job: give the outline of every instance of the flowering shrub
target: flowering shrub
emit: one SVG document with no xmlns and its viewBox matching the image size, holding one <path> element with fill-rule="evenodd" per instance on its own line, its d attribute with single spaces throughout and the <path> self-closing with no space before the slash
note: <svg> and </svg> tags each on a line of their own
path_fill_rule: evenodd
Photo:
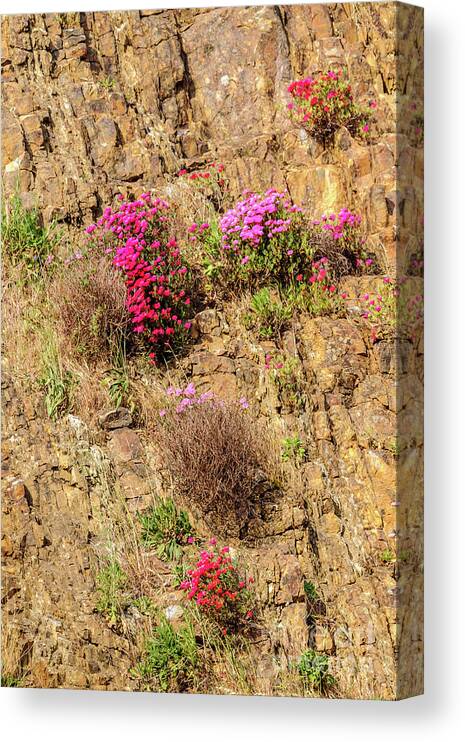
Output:
<svg viewBox="0 0 465 742">
<path fill-rule="evenodd" d="M 168 349 L 184 339 L 191 326 L 191 298 L 188 294 L 188 268 L 185 264 L 175 238 L 169 235 L 168 203 L 144 192 L 139 199 L 131 202 L 122 200 L 116 209 L 106 208 L 97 223 L 89 226 L 86 231 L 89 235 L 98 235 L 98 244 L 113 257 L 113 264 L 123 274 L 127 291 L 126 306 L 131 318 L 133 332 L 145 338 L 153 347 L 150 357 L 155 360 L 156 348 Z"/>
<path fill-rule="evenodd" d="M 272 279 L 284 284 L 291 282 L 303 269 L 311 253 L 310 236 L 301 208 L 291 202 L 287 195 L 270 188 L 263 196 L 249 191 L 244 192 L 245 197 L 226 213 L 220 221 L 221 239 L 221 254 L 231 281 L 249 285 L 263 282 Z"/>
<path fill-rule="evenodd" d="M 292 203 L 288 196 L 271 188 L 263 195 L 245 191 L 245 198 L 228 211 L 220 221 L 221 239 L 221 252 L 227 275 L 235 287 L 239 284 L 257 285 L 272 281 L 282 286 L 296 285 L 307 282 L 313 274 L 312 260 L 330 257 L 335 275 L 341 275 L 355 269 L 364 254 L 364 240 L 360 234 L 361 217 L 344 207 L 339 213 L 324 214 L 320 219 L 309 220 L 300 207 Z"/>
<path fill-rule="evenodd" d="M 332 138 L 334 134 L 341 126 L 345 126 L 353 136 L 357 135 L 366 135 L 369 130 L 369 121 L 371 117 L 370 108 L 376 108 L 376 103 L 372 101 L 369 108 L 362 108 L 354 102 L 351 86 L 343 77 L 343 73 L 340 69 L 338 72 L 329 71 L 315 78 L 311 77 L 294 81 L 287 87 L 292 99 L 288 106 L 291 117 L 299 126 L 303 126 L 312 136 L 321 141 L 325 141 Z"/>
<path fill-rule="evenodd" d="M 232 557 L 228 545 L 221 548 L 216 547 L 216 540 L 212 539 L 209 543 L 211 549 L 202 551 L 194 568 L 187 570 L 187 578 L 179 585 L 187 594 L 188 599 L 195 602 L 204 612 L 218 620 L 226 628 L 237 629 L 244 621 L 252 618 L 251 597 L 248 587 L 253 581 L 251 577 L 247 580 L 240 575 L 239 569 Z"/>
<path fill-rule="evenodd" d="M 157 434 L 157 441 L 166 467 L 170 472 L 176 491 L 185 504 L 217 532 L 237 537 L 246 526 L 256 507 L 257 476 L 267 465 L 270 455 L 263 429 L 248 412 L 248 401 L 244 397 L 237 401 L 225 401 L 208 392 L 197 394 L 194 385 L 190 384 L 184 389 L 168 388 L 166 406 L 160 411 L 161 421 Z"/>
</svg>

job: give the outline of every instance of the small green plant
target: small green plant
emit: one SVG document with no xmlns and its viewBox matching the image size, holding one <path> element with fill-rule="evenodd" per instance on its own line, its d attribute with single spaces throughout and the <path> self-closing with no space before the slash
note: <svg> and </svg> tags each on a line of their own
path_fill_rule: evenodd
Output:
<svg viewBox="0 0 465 742">
<path fill-rule="evenodd" d="M 142 615 L 148 616 L 152 616 L 156 614 L 157 608 L 149 597 L 145 595 L 139 597 L 132 600 L 131 603 Z"/>
<path fill-rule="evenodd" d="M 16 676 L 12 674 L 5 674 L 1 673 L 1 679 L 0 683 L 1 687 L 21 687 L 23 680 L 23 676 Z"/>
<path fill-rule="evenodd" d="M 71 372 L 63 369 L 56 340 L 51 334 L 46 333 L 44 336 L 44 347 L 42 355 L 42 371 L 39 381 L 45 392 L 45 402 L 47 413 L 51 420 L 55 420 L 69 408 L 72 387 L 74 382 Z"/>
<path fill-rule="evenodd" d="M 306 450 L 301 441 L 299 435 L 283 438 L 282 445 L 281 457 L 283 461 L 292 461 L 296 464 L 299 465 L 304 462 L 306 455 Z"/>
<path fill-rule="evenodd" d="M 286 303 L 292 312 L 297 311 L 304 312 L 310 316 L 315 317 L 338 314 L 343 311 L 343 302 L 337 294 L 324 290 L 323 286 L 319 283 L 307 284 L 297 284 L 293 283 L 287 290 L 285 296 Z"/>
<path fill-rule="evenodd" d="M 279 300 L 273 300 L 271 290 L 265 286 L 253 295 L 251 301 L 251 313 L 245 314 L 245 321 L 246 327 L 256 329 L 260 338 L 278 338 L 292 316 L 292 308 L 288 305 L 284 304 Z"/>
<path fill-rule="evenodd" d="M 114 407 L 118 408 L 124 405 L 133 413 L 135 406 L 131 391 L 131 383 L 130 381 L 124 341 L 117 344 L 113 364 L 102 381 L 102 384 L 107 387 L 110 399 Z"/>
<path fill-rule="evenodd" d="M 100 86 L 104 89 L 108 90 L 112 90 L 114 88 L 115 84 L 115 80 L 110 76 L 109 76 L 99 80 L 99 82 Z"/>
<path fill-rule="evenodd" d="M 199 655 L 194 628 L 190 621 L 186 622 L 181 628 L 175 629 L 164 616 L 148 640 L 147 640 L 143 659 L 135 669 L 135 674 L 147 681 L 156 681 L 158 688 L 162 691 L 180 691 L 190 687 L 195 683 L 199 662 Z"/>
<path fill-rule="evenodd" d="M 188 514 L 183 510 L 178 510 L 172 498 L 161 500 L 146 514 L 140 516 L 142 528 L 142 543 L 149 548 L 155 548 L 158 556 L 163 560 L 174 561 L 178 559 L 182 553 L 181 545 L 187 542 L 192 533 L 192 529 Z"/>
<path fill-rule="evenodd" d="M 23 204 L 19 195 L 15 194 L 10 199 L 2 204 L 2 242 L 5 255 L 13 266 L 20 266 L 25 280 L 38 280 L 41 276 L 44 265 L 53 260 L 53 251 L 61 239 L 61 233 L 58 229 L 55 221 L 47 226 L 43 225 L 38 208 L 27 209 Z"/>
<path fill-rule="evenodd" d="M 127 583 L 127 576 L 117 561 L 113 558 L 105 568 L 101 570 L 97 576 L 97 586 L 99 597 L 96 608 L 98 612 L 102 614 L 108 622 L 111 627 L 117 626 L 121 620 L 121 616 L 128 604 L 128 598 L 125 590 Z"/>
<path fill-rule="evenodd" d="M 318 691 L 320 693 L 332 686 L 335 682 L 335 678 L 329 673 L 329 660 L 326 655 L 317 653 L 311 649 L 307 649 L 301 656 L 297 666 L 298 671 L 302 679 L 305 686 Z"/>
<path fill-rule="evenodd" d="M 307 598 L 312 602 L 318 600 L 318 594 L 315 584 L 310 581 L 305 580 L 304 583 L 304 591 Z"/>
<path fill-rule="evenodd" d="M 305 404 L 305 397 L 303 389 L 303 385 L 300 362 L 298 358 L 279 355 L 273 358 L 268 354 L 265 359 L 265 369 L 269 371 L 276 386 L 277 392 L 281 403 L 297 413 L 303 411 Z"/>
<path fill-rule="evenodd" d="M 390 549 L 384 549 L 380 554 L 380 560 L 385 563 L 389 563 L 395 560 L 396 556 L 395 555 Z"/>
<path fill-rule="evenodd" d="M 208 228 L 199 233 L 196 239 L 198 245 L 201 249 L 201 262 L 202 268 L 206 281 L 206 287 L 207 291 L 212 291 L 217 288 L 218 281 L 221 283 L 221 276 L 223 268 L 223 262 L 220 255 L 221 245 L 221 235 L 218 223 L 215 219 L 211 219 Z"/>
</svg>

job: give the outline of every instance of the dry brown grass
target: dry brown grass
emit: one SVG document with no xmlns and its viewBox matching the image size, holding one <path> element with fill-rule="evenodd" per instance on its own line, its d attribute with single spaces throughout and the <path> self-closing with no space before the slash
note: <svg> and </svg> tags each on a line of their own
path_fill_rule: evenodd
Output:
<svg viewBox="0 0 465 742">
<path fill-rule="evenodd" d="M 115 270 L 109 259 L 102 257 L 96 261 L 84 258 L 71 262 L 67 270 L 61 270 L 51 283 L 48 292 L 54 304 L 57 327 L 67 348 L 68 355 L 81 358 L 88 364 L 101 360 L 108 361 L 127 336 L 130 326 L 130 317 L 126 308 L 126 288 L 121 274 Z"/>
<path fill-rule="evenodd" d="M 263 482 L 264 474 L 269 468 L 269 451 L 266 432 L 247 411 L 242 410 L 237 403 L 210 401 L 179 413 L 171 411 L 163 418 L 164 424 L 159 429 L 157 440 L 163 460 L 173 479 L 175 490 L 188 507 L 198 511 L 208 524 L 219 535 L 239 537 L 247 522 L 253 518 L 256 505 L 257 485 Z"/>
</svg>

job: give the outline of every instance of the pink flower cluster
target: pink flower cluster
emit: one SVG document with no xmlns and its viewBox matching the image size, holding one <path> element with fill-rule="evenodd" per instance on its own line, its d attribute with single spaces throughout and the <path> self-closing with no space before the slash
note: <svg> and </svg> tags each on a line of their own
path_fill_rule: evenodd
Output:
<svg viewBox="0 0 465 742">
<path fill-rule="evenodd" d="M 176 241 L 168 232 L 168 202 L 144 193 L 136 201 L 126 201 L 120 196 L 120 204 L 114 210 L 107 206 L 98 222 L 86 228 L 87 234 L 92 235 L 97 232 L 99 241 L 105 252 L 113 255 L 113 265 L 124 274 L 127 291 L 127 308 L 132 318 L 133 332 L 145 336 L 150 344 L 171 345 L 175 337 L 182 335 L 191 328 L 191 323 L 188 319 L 191 300 L 184 287 L 188 270 L 184 263 Z M 155 351 L 149 356 L 155 359 Z"/>
<path fill-rule="evenodd" d="M 277 235 L 288 231 L 291 227 L 293 215 L 303 210 L 292 203 L 287 195 L 270 188 L 264 195 L 245 191 L 246 198 L 239 202 L 223 216 L 220 222 L 220 227 L 222 234 L 222 246 L 224 250 L 231 250 L 235 252 L 243 252 L 244 248 L 256 249 L 260 243 Z"/>
<path fill-rule="evenodd" d="M 313 223 L 316 226 L 320 225 L 322 229 L 330 232 L 334 239 L 340 239 L 349 234 L 351 230 L 359 227 L 361 223 L 361 216 L 351 212 L 348 208 L 343 208 L 337 215 L 332 213 L 327 216 L 326 214 L 322 216 L 320 220 L 314 220 Z"/>
<path fill-rule="evenodd" d="M 216 397 L 212 391 L 204 392 L 198 395 L 194 384 L 190 381 L 185 388 L 171 386 L 167 388 L 166 393 L 167 397 L 175 401 L 174 411 L 178 414 L 183 413 L 188 409 L 198 405 L 203 405 L 208 403 L 217 406 L 221 406 L 225 403 Z M 238 402 L 239 406 L 243 409 L 249 409 L 249 403 L 245 397 L 241 397 Z M 159 414 L 163 418 L 167 413 L 167 409 L 162 409 Z"/>
<path fill-rule="evenodd" d="M 187 578 L 179 585 L 187 594 L 188 599 L 194 601 L 203 610 L 231 624 L 231 619 L 236 622 L 238 618 L 251 619 L 254 613 L 248 608 L 250 597 L 247 585 L 253 583 L 252 576 L 247 580 L 241 577 L 238 569 L 231 556 L 229 547 L 216 548 L 216 539 L 212 539 L 209 543 L 212 549 L 201 551 L 197 562 L 194 568 L 187 571 Z"/>
</svg>

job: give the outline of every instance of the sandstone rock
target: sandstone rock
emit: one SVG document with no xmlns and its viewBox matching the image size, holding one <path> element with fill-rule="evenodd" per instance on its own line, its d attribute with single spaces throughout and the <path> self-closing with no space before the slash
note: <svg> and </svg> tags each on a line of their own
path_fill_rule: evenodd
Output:
<svg viewBox="0 0 465 742">
<path fill-rule="evenodd" d="M 115 461 L 119 462 L 140 461 L 143 457 L 143 448 L 138 434 L 134 431 L 128 428 L 123 427 L 110 432 L 109 447 L 110 452 Z"/>
<path fill-rule="evenodd" d="M 296 661 L 308 647 L 309 635 L 307 624 L 307 611 L 305 603 L 294 603 L 283 608 L 282 610 L 280 623 L 282 628 L 281 642 L 284 650 L 289 659 Z"/>
<path fill-rule="evenodd" d="M 276 596 L 276 603 L 279 605 L 290 603 L 303 596 L 303 574 L 297 557 L 289 554 L 283 554 L 280 558 L 279 564 L 281 572 L 281 576 L 280 580 L 279 589 Z"/>
<path fill-rule="evenodd" d="M 98 420 L 100 427 L 107 430 L 112 430 L 120 428 L 126 428 L 132 426 L 132 416 L 129 410 L 123 407 L 108 410 L 101 414 Z"/>
</svg>

